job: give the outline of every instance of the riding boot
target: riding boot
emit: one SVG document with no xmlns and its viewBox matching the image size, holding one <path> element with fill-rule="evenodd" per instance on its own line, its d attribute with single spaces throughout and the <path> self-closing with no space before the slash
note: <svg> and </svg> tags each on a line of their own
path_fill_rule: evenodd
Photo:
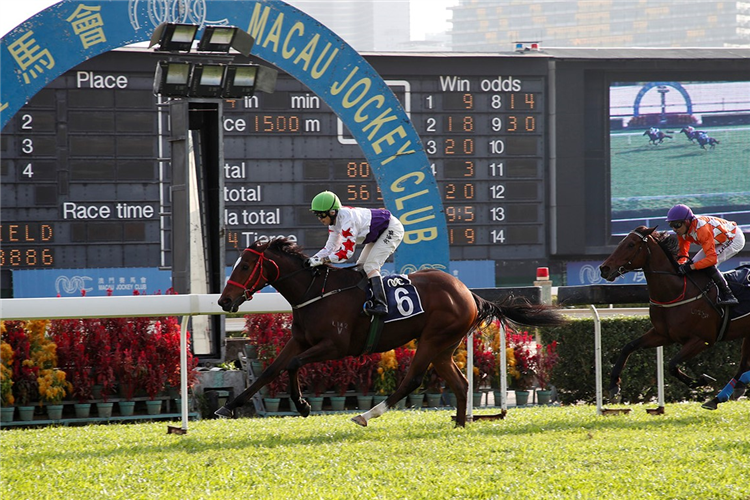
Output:
<svg viewBox="0 0 750 500">
<path fill-rule="evenodd" d="M 713 266 L 709 269 L 710 277 L 716 285 L 719 291 L 719 297 L 717 301 L 717 305 L 736 305 L 740 303 L 735 297 L 724 277 L 717 267 Z"/>
<path fill-rule="evenodd" d="M 364 311 L 370 315 L 386 315 L 388 312 L 388 307 L 384 288 L 381 276 L 377 275 L 370 278 L 370 282 L 373 294 L 372 300 L 367 303 Z"/>
</svg>

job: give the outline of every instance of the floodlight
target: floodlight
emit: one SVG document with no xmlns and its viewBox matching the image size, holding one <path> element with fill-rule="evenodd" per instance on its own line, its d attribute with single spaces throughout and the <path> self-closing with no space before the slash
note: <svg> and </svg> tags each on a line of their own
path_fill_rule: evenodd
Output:
<svg viewBox="0 0 750 500">
<path fill-rule="evenodd" d="M 194 64 L 190 86 L 189 95 L 195 97 L 200 97 L 215 98 L 220 96 L 222 91 L 226 66 L 221 64 Z"/>
<path fill-rule="evenodd" d="M 187 96 L 188 92 L 191 73 L 191 64 L 186 62 L 176 62 L 160 61 L 157 65 L 154 80 L 153 91 L 155 95 L 161 95 L 171 97 L 182 97 Z"/>
<path fill-rule="evenodd" d="M 270 94 L 274 92 L 276 86 L 278 71 L 269 67 L 259 66 L 255 82 L 255 90 Z"/>
<path fill-rule="evenodd" d="M 255 65 L 229 65 L 227 68 L 224 89 L 221 96 L 225 98 L 239 98 L 252 95 L 254 93 L 257 73 L 259 67 Z"/>
<path fill-rule="evenodd" d="M 228 53 L 230 48 L 233 48 L 244 55 L 249 56 L 254 40 L 248 33 L 236 27 L 230 26 L 207 26 L 198 44 L 197 50 L 204 52 L 215 52 Z"/>
<path fill-rule="evenodd" d="M 149 48 L 158 44 L 159 48 L 154 50 L 170 52 L 189 52 L 196 35 L 199 26 L 187 24 L 162 23 L 155 29 L 150 41 Z"/>
</svg>

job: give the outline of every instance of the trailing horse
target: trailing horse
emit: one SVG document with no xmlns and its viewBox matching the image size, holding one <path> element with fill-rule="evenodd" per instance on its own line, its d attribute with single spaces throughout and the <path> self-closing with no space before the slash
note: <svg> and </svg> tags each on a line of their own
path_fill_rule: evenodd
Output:
<svg viewBox="0 0 750 500">
<path fill-rule="evenodd" d="M 645 131 L 643 135 L 649 137 L 649 143 L 653 145 L 657 145 L 662 143 L 665 138 L 673 139 L 671 135 L 668 135 L 661 131 L 657 129 L 654 130 L 650 129 Z"/>
<path fill-rule="evenodd" d="M 290 379 L 290 396 L 300 414 L 308 417 L 311 406 L 302 398 L 297 371 L 305 364 L 374 352 L 384 352 L 403 345 L 413 339 L 418 339 L 417 350 L 403 382 L 383 403 L 352 419 L 360 425 L 366 426 L 369 419 L 377 417 L 420 386 L 430 362 L 457 397 L 456 426 L 465 426 L 468 383 L 453 359 L 452 354 L 466 334 L 484 322 L 496 318 L 510 323 L 537 326 L 561 325 L 566 321 L 556 309 L 523 301 L 490 302 L 476 295 L 451 274 L 436 270 L 422 270 L 407 276 L 418 292 L 423 313 L 385 324 L 379 337 L 374 341 L 369 334 L 372 319 L 362 311 L 366 293 L 361 284 L 365 281 L 360 270 L 326 265 L 315 268 L 304 267 L 306 257 L 294 243 L 284 237 L 267 242 L 256 242 L 243 251 L 218 302 L 224 311 L 236 312 L 240 304 L 267 285 L 272 285 L 293 306 L 292 337 L 272 364 L 243 392 L 215 413 L 220 416 L 232 417 L 235 408 L 243 405 L 262 387 L 287 369 Z"/>
<path fill-rule="evenodd" d="M 681 350 L 668 363 L 669 372 L 692 389 L 708 384 L 708 379 L 703 375 L 695 380 L 680 370 L 679 365 L 704 351 L 718 342 L 743 338 L 739 366 L 734 380 L 742 384 L 742 375 L 750 369 L 750 314 L 727 322 L 726 332 L 722 330 L 725 314 L 729 314 L 728 309 L 723 310 L 716 305 L 717 290 L 710 277 L 701 271 L 682 276 L 677 273 L 677 241 L 675 236 L 666 232 L 656 232 L 654 227 L 639 226 L 628 234 L 619 244 L 615 250 L 600 266 L 600 275 L 609 282 L 628 272 L 638 269 L 642 269 L 646 279 L 650 300 L 649 311 L 652 327 L 643 335 L 624 346 L 611 372 L 609 392 L 612 399 L 618 398 L 620 391 L 620 376 L 629 356 L 636 350 L 670 345 L 676 343 L 682 345 Z M 704 404 L 704 408 L 713 409 L 710 401 Z"/>
</svg>

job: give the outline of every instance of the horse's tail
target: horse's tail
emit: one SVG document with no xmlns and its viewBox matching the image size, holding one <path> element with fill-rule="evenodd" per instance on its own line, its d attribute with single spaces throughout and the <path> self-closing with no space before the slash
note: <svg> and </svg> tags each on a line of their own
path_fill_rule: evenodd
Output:
<svg viewBox="0 0 750 500">
<path fill-rule="evenodd" d="M 485 321 L 493 319 L 507 320 L 518 325 L 537 326 L 558 326 L 569 322 L 557 308 L 541 304 L 532 304 L 524 298 L 518 298 L 508 297 L 500 302 L 491 302 L 480 297 L 472 292 L 478 311 L 477 318 L 473 327 L 477 327 Z"/>
</svg>

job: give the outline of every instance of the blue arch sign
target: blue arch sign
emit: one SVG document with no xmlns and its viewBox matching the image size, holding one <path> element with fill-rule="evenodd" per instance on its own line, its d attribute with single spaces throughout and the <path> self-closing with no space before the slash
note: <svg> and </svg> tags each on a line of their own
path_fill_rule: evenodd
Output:
<svg viewBox="0 0 750 500">
<path fill-rule="evenodd" d="M 446 222 L 436 182 L 420 139 L 399 102 L 383 80 L 367 62 L 343 40 L 317 21 L 295 8 L 279 0 L 64 0 L 35 15 L 0 40 L 0 116 L 2 127 L 39 91 L 64 72 L 97 55 L 130 44 L 149 40 L 155 27 L 163 22 L 180 22 L 201 25 L 231 25 L 241 27 L 255 38 L 252 54 L 274 65 L 297 79 L 322 98 L 348 127 L 372 167 L 386 206 L 405 225 L 405 237 L 396 255 L 397 272 L 410 272 L 425 268 L 448 269 L 449 253 Z"/>
<path fill-rule="evenodd" d="M 640 104 L 643 98 L 647 92 L 654 88 L 665 87 L 669 86 L 678 91 L 685 100 L 688 115 L 692 115 L 693 112 L 692 107 L 692 101 L 686 89 L 678 82 L 650 82 L 643 86 L 638 93 L 634 101 L 634 116 L 639 116 Z"/>
</svg>

